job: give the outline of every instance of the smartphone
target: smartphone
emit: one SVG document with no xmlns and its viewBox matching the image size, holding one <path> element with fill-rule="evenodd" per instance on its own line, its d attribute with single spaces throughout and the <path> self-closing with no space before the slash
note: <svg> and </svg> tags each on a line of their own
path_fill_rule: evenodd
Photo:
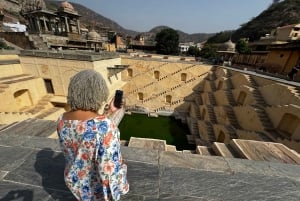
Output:
<svg viewBox="0 0 300 201">
<path fill-rule="evenodd" d="M 115 93 L 114 102 L 114 106 L 117 108 L 121 108 L 123 96 L 123 91 L 121 90 L 116 90 Z"/>
</svg>

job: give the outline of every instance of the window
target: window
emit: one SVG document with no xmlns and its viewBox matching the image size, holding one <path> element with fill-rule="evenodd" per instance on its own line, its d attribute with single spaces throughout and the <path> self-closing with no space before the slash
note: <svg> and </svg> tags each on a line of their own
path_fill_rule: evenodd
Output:
<svg viewBox="0 0 300 201">
<path fill-rule="evenodd" d="M 44 82 L 46 87 L 47 93 L 49 93 L 54 94 L 54 90 L 53 86 L 52 81 L 51 79 L 44 79 Z"/>
</svg>

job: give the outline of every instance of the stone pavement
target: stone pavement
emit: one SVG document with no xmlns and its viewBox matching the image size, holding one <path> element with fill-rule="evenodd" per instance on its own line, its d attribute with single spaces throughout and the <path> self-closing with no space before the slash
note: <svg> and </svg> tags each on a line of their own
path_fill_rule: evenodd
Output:
<svg viewBox="0 0 300 201">
<path fill-rule="evenodd" d="M 128 167 L 128 179 L 130 183 L 130 192 L 121 199 L 125 201 L 231 201 L 282 201 L 300 201 L 300 166 L 280 163 L 260 162 L 241 159 L 232 159 L 214 156 L 204 156 L 192 154 L 186 154 L 179 152 L 167 152 L 126 147 L 122 147 L 122 153 Z M 45 137 L 55 131 L 54 122 L 42 120 L 28 120 L 27 122 L 14 125 L 8 128 L 0 130 L 0 201 L 46 201 L 50 200 L 69 201 L 75 200 L 71 194 L 65 186 L 63 178 L 64 158 L 59 148 L 57 140 Z"/>
</svg>

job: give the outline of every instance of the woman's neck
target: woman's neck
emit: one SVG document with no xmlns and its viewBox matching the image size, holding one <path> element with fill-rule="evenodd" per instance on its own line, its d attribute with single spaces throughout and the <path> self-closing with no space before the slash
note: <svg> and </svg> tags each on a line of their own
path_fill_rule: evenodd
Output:
<svg viewBox="0 0 300 201">
<path fill-rule="evenodd" d="M 98 115 L 99 117 L 99 113 L 95 111 L 76 110 L 72 111 L 71 111 L 64 113 L 63 118 L 65 120 L 86 120 L 97 117 Z"/>
</svg>

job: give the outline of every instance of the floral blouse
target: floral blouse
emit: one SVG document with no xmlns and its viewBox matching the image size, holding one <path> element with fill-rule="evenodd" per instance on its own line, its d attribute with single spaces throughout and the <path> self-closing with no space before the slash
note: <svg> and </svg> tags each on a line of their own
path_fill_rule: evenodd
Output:
<svg viewBox="0 0 300 201">
<path fill-rule="evenodd" d="M 59 138 L 59 142 L 66 160 L 64 175 L 65 182 L 67 186 L 78 200 L 83 201 L 99 201 L 118 200 L 120 199 L 120 195 L 125 194 L 129 191 L 129 186 L 126 175 L 127 173 L 127 166 L 122 161 L 122 157 L 120 151 L 120 133 L 118 128 L 105 116 L 99 116 L 95 118 L 87 120 L 64 120 L 62 114 L 57 123 L 57 131 Z"/>
</svg>

